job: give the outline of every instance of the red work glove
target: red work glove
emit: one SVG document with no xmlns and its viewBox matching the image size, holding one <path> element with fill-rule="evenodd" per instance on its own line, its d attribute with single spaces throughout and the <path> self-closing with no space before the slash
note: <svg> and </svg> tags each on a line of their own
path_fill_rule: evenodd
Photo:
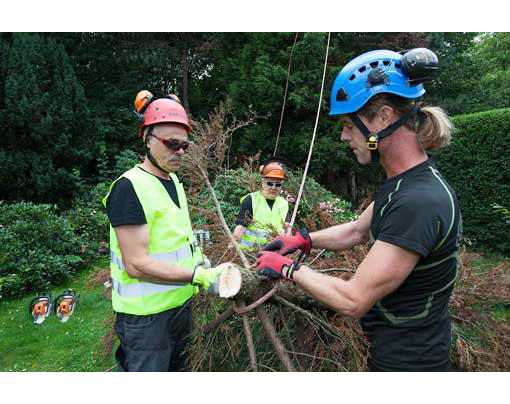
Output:
<svg viewBox="0 0 510 404">
<path fill-rule="evenodd" d="M 312 242 L 310 237 L 306 229 L 301 229 L 293 236 L 279 236 L 274 239 L 262 249 L 265 251 L 273 251 L 277 252 L 281 255 L 285 255 L 293 253 L 299 249 L 303 251 L 305 254 L 309 255 L 311 250 Z"/>
<path fill-rule="evenodd" d="M 271 279 L 279 279 L 283 278 L 292 282 L 294 272 L 300 268 L 301 264 L 298 262 L 284 257 L 275 252 L 265 251 L 257 253 L 257 273 Z"/>
</svg>

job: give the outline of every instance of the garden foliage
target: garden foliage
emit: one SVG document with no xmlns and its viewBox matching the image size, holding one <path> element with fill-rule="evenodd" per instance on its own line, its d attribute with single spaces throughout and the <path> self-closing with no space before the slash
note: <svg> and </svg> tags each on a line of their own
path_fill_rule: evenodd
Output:
<svg viewBox="0 0 510 404">
<path fill-rule="evenodd" d="M 308 176 L 306 180 L 303 194 L 295 222 L 295 227 L 308 227 L 314 229 L 321 226 L 321 213 L 329 214 L 339 223 L 352 220 L 355 216 L 351 210 L 351 204 L 329 192 L 312 178 Z M 240 199 L 253 191 L 260 190 L 261 176 L 256 171 L 246 167 L 224 171 L 215 180 L 215 190 L 227 224 L 233 229 L 240 209 Z M 215 212 L 214 203 L 208 191 L 204 189 L 200 194 L 190 200 L 190 204 L 194 207 L 192 219 L 195 227 L 214 223 L 209 214 L 204 216 L 204 212 Z M 288 172 L 281 195 L 289 201 L 289 211 L 292 216 L 303 174 L 302 170 Z"/>
<path fill-rule="evenodd" d="M 504 219 L 491 205 L 496 204 L 503 206 L 510 206 L 510 161 L 507 157 L 510 153 L 510 144 L 506 136 L 510 131 L 510 109 L 501 109 L 472 114 L 459 116 L 452 118 L 456 128 L 451 145 L 437 155 L 440 170 L 456 191 L 463 217 L 464 227 L 464 235 L 476 244 L 508 254 L 510 250 L 510 234 Z"/>
<path fill-rule="evenodd" d="M 58 284 L 66 280 L 79 269 L 83 267 L 86 256 L 82 250 L 83 244 L 69 220 L 58 214 L 55 206 L 46 204 L 36 205 L 29 202 L 21 202 L 9 205 L 0 201 L 0 295 L 4 297 L 22 295 L 29 291 L 35 291 L 42 292 L 48 290 L 50 284 Z"/>
<path fill-rule="evenodd" d="M 87 263 L 98 258 L 102 254 L 108 254 L 109 220 L 101 201 L 107 193 L 111 182 L 121 174 L 138 162 L 138 157 L 133 151 L 125 151 L 118 156 L 113 167 L 102 167 L 101 176 L 105 181 L 93 186 L 82 185 L 83 191 L 68 210 L 62 212 L 54 205 L 23 202 L 9 204 L 0 201 L 0 295 L 5 297 L 21 295 L 27 292 L 41 292 L 47 290 L 50 285 L 58 285 L 64 282 L 73 274 Z"/>
</svg>

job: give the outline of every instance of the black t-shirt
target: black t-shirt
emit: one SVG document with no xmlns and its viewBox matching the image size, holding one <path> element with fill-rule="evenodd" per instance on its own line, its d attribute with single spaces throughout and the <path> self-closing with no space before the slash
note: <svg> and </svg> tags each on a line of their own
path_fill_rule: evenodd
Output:
<svg viewBox="0 0 510 404">
<path fill-rule="evenodd" d="M 241 203 L 240 211 L 235 223 L 237 225 L 241 225 L 247 227 L 249 223 L 253 220 L 253 205 L 251 195 L 248 195 Z M 269 199 L 265 199 L 270 209 L 272 209 L 274 204 L 275 200 Z M 290 216 L 290 209 L 287 213 L 286 222 L 289 223 L 291 219 Z"/>
<path fill-rule="evenodd" d="M 130 180 L 124 177 L 114 184 L 106 202 L 107 212 L 112 227 L 131 224 L 140 225 L 146 224 L 147 222 L 143 208 L 141 204 Z M 171 178 L 167 180 L 159 177 L 155 176 L 160 181 L 167 191 L 173 202 L 179 207 L 179 202 L 175 185 Z M 137 168 L 147 172 L 140 167 Z"/>
<path fill-rule="evenodd" d="M 430 159 L 399 175 L 385 181 L 376 195 L 370 229 L 371 241 L 380 240 L 417 252 L 421 257 L 417 265 L 399 288 L 379 301 L 360 321 L 370 343 L 369 367 L 373 370 L 402 371 L 409 370 L 423 371 L 447 369 L 449 365 L 450 335 L 450 321 L 448 313 L 448 303 L 457 273 L 459 242 L 462 229 L 462 220 L 455 192 L 437 170 L 434 160 Z"/>
</svg>

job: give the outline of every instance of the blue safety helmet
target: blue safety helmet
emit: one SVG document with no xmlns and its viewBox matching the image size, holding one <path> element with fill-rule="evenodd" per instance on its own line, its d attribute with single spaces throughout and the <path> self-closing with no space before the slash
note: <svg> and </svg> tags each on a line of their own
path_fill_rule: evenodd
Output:
<svg viewBox="0 0 510 404">
<path fill-rule="evenodd" d="M 407 64 L 407 59 L 400 54 L 389 50 L 376 50 L 365 53 L 350 61 L 340 72 L 336 78 L 331 92 L 330 111 L 329 115 L 346 114 L 352 113 L 360 109 L 373 96 L 380 93 L 390 93 L 410 99 L 418 98 L 426 92 L 420 78 L 413 77 L 412 69 L 416 61 L 416 57 L 420 58 L 420 50 L 423 54 L 424 49 L 412 50 L 414 58 Z M 434 69 L 437 69 L 437 57 L 432 54 L 435 59 Z M 424 56 L 432 57 L 428 53 Z"/>
</svg>

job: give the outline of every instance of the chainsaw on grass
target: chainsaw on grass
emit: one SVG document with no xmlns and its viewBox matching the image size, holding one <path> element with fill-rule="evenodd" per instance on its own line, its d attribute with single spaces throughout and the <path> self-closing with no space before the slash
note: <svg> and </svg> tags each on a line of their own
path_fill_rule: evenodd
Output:
<svg viewBox="0 0 510 404">
<path fill-rule="evenodd" d="M 33 318 L 33 322 L 37 324 L 41 324 L 50 314 L 53 303 L 50 293 L 48 293 L 38 296 L 33 299 L 32 300 L 29 305 L 29 312 Z"/>
<path fill-rule="evenodd" d="M 67 322 L 72 314 L 73 314 L 77 303 L 79 301 L 80 295 L 76 296 L 75 292 L 71 289 L 67 289 L 60 295 L 55 299 L 55 313 L 60 322 Z"/>
</svg>

